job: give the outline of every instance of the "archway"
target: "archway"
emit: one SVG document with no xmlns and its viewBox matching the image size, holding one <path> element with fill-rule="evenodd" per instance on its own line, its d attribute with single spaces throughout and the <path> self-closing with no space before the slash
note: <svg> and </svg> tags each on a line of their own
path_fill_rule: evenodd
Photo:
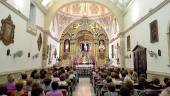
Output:
<svg viewBox="0 0 170 96">
<path fill-rule="evenodd" d="M 55 16 L 56 15 L 56 11 L 58 11 L 58 9 L 62 7 L 62 6 L 67 4 L 77 2 L 81 2 L 78 0 L 58 0 L 54 3 L 56 4 L 54 4 L 48 9 L 49 13 L 47 15 L 45 20 L 46 24 L 45 25 L 45 29 L 48 29 L 52 20 Z M 106 7 L 111 10 L 111 11 L 113 14 L 113 16 L 117 17 L 120 27 L 120 31 L 124 30 L 123 29 L 123 16 L 122 12 L 118 7 L 114 6 L 113 7 L 114 3 L 112 1 L 108 0 L 92 0 L 87 2 L 94 2 L 102 5 Z"/>
</svg>

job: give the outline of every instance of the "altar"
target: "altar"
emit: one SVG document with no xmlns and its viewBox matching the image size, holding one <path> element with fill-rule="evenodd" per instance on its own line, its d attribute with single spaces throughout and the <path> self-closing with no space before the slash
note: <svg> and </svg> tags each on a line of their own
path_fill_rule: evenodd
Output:
<svg viewBox="0 0 170 96">
<path fill-rule="evenodd" d="M 93 68 L 94 70 L 94 65 L 92 64 L 79 64 L 81 65 L 76 65 L 75 67 L 77 72 L 79 75 L 79 76 L 83 77 L 87 77 L 91 75 Z"/>
</svg>

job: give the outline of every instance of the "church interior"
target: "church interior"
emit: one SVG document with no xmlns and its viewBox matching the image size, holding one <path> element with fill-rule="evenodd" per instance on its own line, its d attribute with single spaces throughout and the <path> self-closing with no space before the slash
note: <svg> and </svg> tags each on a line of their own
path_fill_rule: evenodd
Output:
<svg viewBox="0 0 170 96">
<path fill-rule="evenodd" d="M 168 11 L 170 8 L 170 0 L 0 0 L 0 64 L 0 96 L 170 96 L 170 12 Z"/>
</svg>

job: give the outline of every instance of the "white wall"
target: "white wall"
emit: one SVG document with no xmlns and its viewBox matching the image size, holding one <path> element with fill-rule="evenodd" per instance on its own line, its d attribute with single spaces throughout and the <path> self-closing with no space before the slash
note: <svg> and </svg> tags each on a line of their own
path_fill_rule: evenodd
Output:
<svg viewBox="0 0 170 96">
<path fill-rule="evenodd" d="M 44 28 L 44 15 L 40 9 L 36 8 L 36 20 L 35 24 L 43 28 Z"/>
<path fill-rule="evenodd" d="M 48 39 L 48 45 L 51 45 L 51 55 L 49 52 L 47 62 L 48 62 L 47 64 L 47 68 L 48 67 L 52 66 L 59 63 L 55 60 L 60 57 L 59 56 L 60 43 L 55 41 L 50 37 Z M 56 48 L 57 54 L 57 58 L 54 57 L 54 54 Z M 49 58 L 51 58 L 51 62 L 49 64 Z M 50 51 L 50 50 L 49 49 L 49 51 Z"/>
<path fill-rule="evenodd" d="M 120 61 L 120 50 L 119 52 L 117 48 L 117 44 L 118 42 L 120 46 L 120 39 L 118 39 L 113 42 L 109 44 L 109 58 L 111 59 L 112 63 L 112 65 L 116 66 L 120 66 L 120 64 L 117 64 L 117 58 L 119 58 L 119 63 Z M 112 45 L 114 45 L 114 58 L 112 58 Z"/>
<path fill-rule="evenodd" d="M 29 17 L 30 5 L 30 0 L 7 0 L 8 3 L 17 9 L 27 17 Z"/>
<path fill-rule="evenodd" d="M 15 32 L 14 43 L 9 45 L 10 46 L 5 46 L 2 42 L 1 40 L 0 43 L 0 73 L 6 72 L 10 72 L 22 70 L 27 70 L 37 68 L 41 68 L 42 54 L 42 47 L 40 51 L 40 52 L 38 51 L 37 40 L 40 33 L 39 29 L 36 36 L 31 35 L 30 33 L 26 32 L 26 29 L 27 21 L 26 21 L 16 14 L 6 7 L 0 3 L 0 12 L 2 12 L 4 13 L 0 15 L 0 20 L 4 19 L 10 14 L 12 18 L 13 22 L 15 25 Z M 22 50 L 24 54 L 23 55 L 21 58 L 18 58 L 14 59 L 13 56 L 13 54 L 20 50 Z M 42 14 L 43 13 L 39 14 L 40 12 L 38 14 L 40 18 L 36 23 L 38 25 L 44 25 L 42 20 L 42 22 L 40 22 L 40 20 L 44 19 L 42 18 L 44 17 L 39 15 L 44 15 Z M 6 56 L 6 52 L 8 48 L 9 49 L 11 50 L 11 54 L 12 56 Z M 27 8 L 24 14 L 24 15 L 29 16 L 29 8 Z M 36 54 L 39 53 L 39 55 L 39 57 L 35 59 L 32 59 L 32 56 Z M 28 53 L 29 51 L 31 54 L 31 58 L 29 58 L 27 57 Z M 27 3 L 26 7 L 30 6 L 30 3 Z M 30 0 L 26 0 L 24 1 L 28 1 Z M 42 33 L 42 37 L 43 39 L 43 35 Z M 1 23 L 0 25 L 1 27 Z"/>
<path fill-rule="evenodd" d="M 144 16 L 149 12 L 149 10 L 154 8 L 162 2 L 165 0 L 135 0 L 132 4 L 128 9 L 127 12 L 124 17 L 124 25 L 125 29 L 129 28 L 131 25 Z"/>
<path fill-rule="evenodd" d="M 127 33 L 125 34 L 125 38 L 126 42 L 124 43 L 127 43 L 127 39 L 126 39 L 129 34 L 131 38 L 131 49 L 132 49 L 138 44 L 143 46 L 147 48 L 147 57 L 148 71 L 153 71 L 166 73 L 170 73 L 170 67 L 168 67 L 169 62 L 168 59 L 168 37 L 166 33 L 168 33 L 167 28 L 168 24 L 170 20 L 170 14 L 169 10 L 170 8 L 170 4 L 169 4 L 165 6 L 157 12 L 141 23 L 135 27 Z M 155 43 L 150 43 L 150 25 L 149 25 L 153 20 L 157 20 L 158 22 L 158 26 L 159 42 Z M 132 58 L 130 59 L 126 59 L 126 67 L 131 68 L 133 68 L 133 55 L 131 52 L 127 52 L 127 44 L 124 46 L 126 46 L 125 50 L 125 55 L 130 54 L 132 55 Z M 153 51 L 157 53 L 158 53 L 158 49 L 160 49 L 162 53 L 162 56 L 159 56 L 156 58 L 150 56 L 148 51 Z M 146 6 L 152 6 L 154 5 L 156 1 L 161 1 L 159 0 L 147 0 L 150 4 L 148 4 L 145 2 L 146 4 Z M 130 24 L 133 22 L 131 21 L 125 20 L 125 24 L 127 28 L 128 25 L 126 24 Z M 130 18 L 132 18 L 129 16 L 133 15 L 130 11 L 129 15 L 126 16 L 125 19 Z M 138 1 L 146 1 L 146 0 L 135 0 Z M 150 2 L 151 1 L 153 1 L 154 2 Z M 144 13 L 143 11 L 142 13 Z M 143 16 L 142 14 L 141 16 Z"/>
</svg>

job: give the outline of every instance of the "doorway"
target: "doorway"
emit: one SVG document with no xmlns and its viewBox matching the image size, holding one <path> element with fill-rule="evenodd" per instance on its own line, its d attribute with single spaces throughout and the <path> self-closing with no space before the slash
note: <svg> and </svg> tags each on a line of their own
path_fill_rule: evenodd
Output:
<svg viewBox="0 0 170 96">
<path fill-rule="evenodd" d="M 142 75 L 140 74 L 145 74 L 147 78 L 147 73 L 146 75 L 147 71 L 147 59 L 146 48 L 139 45 L 138 45 L 133 49 L 134 61 L 134 71 L 138 73 L 138 76 Z"/>
</svg>

